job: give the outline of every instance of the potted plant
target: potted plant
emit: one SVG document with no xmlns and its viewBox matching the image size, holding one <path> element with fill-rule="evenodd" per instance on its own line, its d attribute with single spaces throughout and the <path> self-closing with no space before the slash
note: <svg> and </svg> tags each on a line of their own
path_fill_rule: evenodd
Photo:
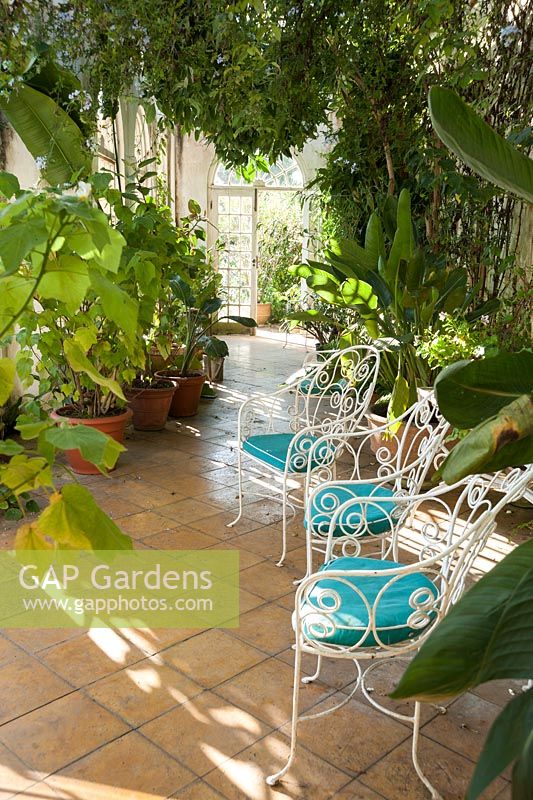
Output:
<svg viewBox="0 0 533 800">
<path fill-rule="evenodd" d="M 470 322 L 497 309 L 498 301 L 490 301 L 467 314 L 475 295 L 475 289 L 468 289 L 466 269 L 444 267 L 429 249 L 417 244 L 411 212 L 410 194 L 404 189 L 398 199 L 388 197 L 383 215 L 373 212 L 367 224 L 364 246 L 353 240 L 332 241 L 325 252 L 324 263 L 313 262 L 295 267 L 293 271 L 306 280 L 309 287 L 328 303 L 355 311 L 364 329 L 364 338 L 372 340 L 382 349 L 379 383 L 388 400 L 385 416 L 370 417 L 370 422 L 380 427 L 405 411 L 417 399 L 417 386 L 428 387 L 432 381 L 432 369 L 425 356 L 417 350 L 417 344 L 428 331 L 438 330 L 442 314 L 460 315 Z M 361 339 L 361 332 L 356 330 L 354 338 Z"/>
<path fill-rule="evenodd" d="M 170 280 L 174 306 L 182 309 L 182 319 L 184 328 L 183 343 L 183 351 L 174 366 L 156 373 L 158 377 L 171 379 L 177 387 L 172 402 L 170 412 L 171 416 L 180 417 L 192 416 L 197 413 L 202 389 L 206 376 L 201 367 L 200 355 L 204 354 L 211 358 L 225 358 L 228 354 L 227 344 L 210 333 L 214 323 L 213 318 L 224 302 L 211 291 L 201 293 L 202 296 L 194 294 L 189 283 L 179 275 Z M 254 319 L 233 315 L 226 315 L 217 321 L 229 320 L 250 328 L 257 326 Z"/>
</svg>

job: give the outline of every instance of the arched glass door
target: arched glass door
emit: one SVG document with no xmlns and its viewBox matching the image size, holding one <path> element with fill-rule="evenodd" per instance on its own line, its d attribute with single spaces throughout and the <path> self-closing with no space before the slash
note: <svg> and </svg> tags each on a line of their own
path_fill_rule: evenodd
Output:
<svg viewBox="0 0 533 800">
<path fill-rule="evenodd" d="M 257 223 L 262 201 L 266 202 L 268 193 L 275 191 L 294 191 L 303 188 L 303 177 L 295 159 L 284 157 L 271 167 L 268 173 L 258 173 L 252 186 L 233 170 L 218 164 L 210 191 L 210 219 L 214 226 L 215 236 L 211 233 L 211 239 L 218 237 L 223 246 L 216 256 L 217 267 L 222 276 L 222 287 L 227 303 L 225 312 L 232 315 L 255 316 L 257 300 L 256 270 L 257 266 Z"/>
</svg>

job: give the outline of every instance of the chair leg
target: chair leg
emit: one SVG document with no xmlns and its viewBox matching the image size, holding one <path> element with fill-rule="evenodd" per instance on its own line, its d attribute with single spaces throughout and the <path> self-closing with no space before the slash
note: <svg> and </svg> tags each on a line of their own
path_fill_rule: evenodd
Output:
<svg viewBox="0 0 533 800">
<path fill-rule="evenodd" d="M 278 772 L 266 778 L 266 783 L 271 786 L 276 785 L 279 781 L 287 772 L 290 768 L 294 760 L 296 749 L 299 699 L 301 664 L 301 652 L 297 643 L 295 657 L 293 700 L 291 730 L 290 753 L 286 765 Z"/>
<path fill-rule="evenodd" d="M 287 488 L 286 483 L 284 480 L 283 489 L 282 514 L 282 551 L 281 556 L 279 560 L 275 565 L 279 567 L 283 566 L 285 560 L 287 547 Z"/>
<path fill-rule="evenodd" d="M 431 794 L 431 800 L 444 800 L 438 792 L 423 773 L 418 761 L 418 745 L 420 725 L 420 718 L 421 704 L 417 701 L 415 704 L 413 736 L 412 743 L 412 756 L 413 764 L 419 778 Z"/>
<path fill-rule="evenodd" d="M 238 487 L 239 505 L 239 509 L 237 517 L 231 522 L 226 525 L 226 527 L 230 528 L 234 526 L 241 518 L 243 513 L 243 507 L 242 474 L 242 470 L 241 453 L 239 448 L 237 457 L 238 459 L 237 467 L 238 473 Z"/>
<path fill-rule="evenodd" d="M 301 679 L 303 684 L 307 684 L 315 681 L 319 676 L 321 671 L 322 661 L 322 655 L 317 655 L 317 665 L 316 670 L 314 674 L 310 676 L 305 676 Z"/>
</svg>

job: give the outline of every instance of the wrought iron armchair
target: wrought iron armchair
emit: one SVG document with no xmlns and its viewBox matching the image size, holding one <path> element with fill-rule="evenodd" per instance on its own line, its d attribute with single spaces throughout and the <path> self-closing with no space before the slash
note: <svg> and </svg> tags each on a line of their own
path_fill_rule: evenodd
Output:
<svg viewBox="0 0 533 800">
<path fill-rule="evenodd" d="M 421 705 L 416 701 L 413 716 L 400 713 L 380 703 L 367 685 L 368 676 L 386 659 L 408 657 L 417 649 L 463 592 L 469 573 L 494 530 L 496 517 L 506 504 L 519 497 L 533 478 L 533 466 L 494 476 L 488 481 L 482 476 L 470 477 L 452 487 L 443 486 L 425 494 L 396 498 L 393 514 L 396 518 L 390 551 L 391 560 L 342 556 L 333 559 L 335 527 L 354 504 L 359 515 L 363 507 L 371 507 L 376 501 L 371 498 L 352 499 L 338 506 L 331 518 L 324 563 L 320 570 L 304 579 L 296 591 L 293 625 L 296 634 L 293 703 L 290 756 L 284 768 L 266 779 L 269 785 L 275 785 L 289 769 L 295 757 L 298 726 L 300 722 L 328 714 L 346 704 L 358 690 L 372 706 L 390 716 L 413 725 L 412 757 L 415 770 L 434 800 L 443 800 L 423 772 L 418 761 L 418 746 Z M 352 660 L 355 666 L 355 681 L 352 691 L 338 704 L 324 711 L 302 715 L 299 711 L 300 685 L 318 679 L 324 657 Z M 317 655 L 317 669 L 313 675 L 301 678 L 302 653 Z M 405 544 L 418 546 L 418 558 L 415 563 L 401 563 L 399 551 Z M 497 481 L 505 481 L 505 493 L 495 501 L 491 490 Z M 368 667 L 360 666 L 366 660 Z"/>
<path fill-rule="evenodd" d="M 352 500 L 344 514 L 340 516 L 333 532 L 335 551 L 343 555 L 360 555 L 363 547 L 366 555 L 375 553 L 385 559 L 390 549 L 395 525 L 395 498 L 418 493 L 447 453 L 445 442 L 451 427 L 438 411 L 433 393 L 429 393 L 392 422 L 347 434 L 340 433 L 321 437 L 313 444 L 309 456 L 309 463 L 316 463 L 318 453 L 325 452 L 326 456 L 315 471 L 308 470 L 306 483 L 305 520 L 307 555 L 307 574 L 313 573 L 313 551 L 324 554 L 332 517 L 340 506 Z M 364 507 L 358 507 L 356 500 L 361 496 L 369 499 Z M 333 452 L 336 456 L 335 462 L 331 456 Z"/>
<path fill-rule="evenodd" d="M 284 386 L 270 395 L 253 397 L 245 401 L 240 408 L 238 420 L 238 445 L 239 509 L 237 517 L 227 527 L 235 525 L 243 515 L 243 459 L 248 459 L 270 477 L 272 483 L 278 481 L 282 505 L 282 551 L 278 566 L 283 564 L 286 552 L 287 507 L 294 513 L 296 505 L 303 506 L 303 501 L 295 497 L 293 490 L 301 486 L 308 474 L 318 469 L 323 461 L 335 463 L 335 453 L 328 449 L 327 437 L 342 433 L 349 434 L 361 428 L 361 421 L 370 404 L 378 373 L 380 356 L 378 350 L 371 346 L 355 346 L 342 350 L 316 354 L 316 360 L 306 360 L 301 370 Z M 313 449 L 313 461 L 309 459 L 310 450 L 320 437 L 324 442 L 320 449 Z"/>
</svg>

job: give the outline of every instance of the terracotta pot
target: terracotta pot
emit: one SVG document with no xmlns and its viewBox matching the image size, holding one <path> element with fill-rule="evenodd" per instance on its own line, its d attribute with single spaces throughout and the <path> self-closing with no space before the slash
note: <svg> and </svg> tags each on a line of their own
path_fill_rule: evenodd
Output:
<svg viewBox="0 0 533 800">
<path fill-rule="evenodd" d="M 395 457 L 398 449 L 398 443 L 403 443 L 403 447 L 402 454 L 404 454 L 400 468 L 402 468 L 416 458 L 415 454 L 422 439 L 428 436 L 427 429 L 420 429 L 411 424 L 405 432 L 405 423 L 402 423 L 392 439 L 385 437 L 380 433 L 375 433 L 370 440 L 370 447 L 375 454 L 382 447 L 386 447 L 393 459 Z M 387 418 L 378 414 L 369 411 L 366 415 L 369 428 L 374 430 L 387 424 Z M 435 471 L 434 467 L 430 466 L 426 475 L 426 480 L 432 477 Z"/>
<path fill-rule="evenodd" d="M 176 388 L 174 384 L 168 387 L 158 388 L 144 388 L 140 389 L 132 388 L 125 389 L 125 395 L 128 401 L 128 405 L 133 413 L 133 424 L 135 429 L 146 431 L 162 430 L 165 426 L 169 413 L 171 403 Z"/>
<path fill-rule="evenodd" d="M 156 372 L 156 377 L 163 379 L 168 379 L 175 383 L 176 389 L 170 407 L 169 415 L 172 417 L 187 417 L 195 415 L 198 410 L 202 388 L 206 378 L 205 374 L 201 373 L 197 373 L 184 377 L 180 376 L 178 372 L 171 369 Z"/>
<path fill-rule="evenodd" d="M 258 325 L 263 325 L 267 323 L 271 316 L 272 311 L 271 307 L 271 303 L 257 303 L 256 314 L 256 320 Z"/>
<path fill-rule="evenodd" d="M 67 413 L 52 412 L 50 416 L 55 422 L 67 422 L 71 425 L 77 425 L 79 424 L 94 428 L 110 436 L 118 442 L 122 444 L 124 442 L 126 425 L 131 419 L 133 415 L 131 409 L 125 409 L 122 413 L 105 417 L 93 418 L 86 418 L 68 417 L 69 406 L 59 410 Z M 100 474 L 98 468 L 90 462 L 83 458 L 79 450 L 74 449 L 65 451 L 66 458 L 71 468 L 78 474 Z"/>
</svg>

